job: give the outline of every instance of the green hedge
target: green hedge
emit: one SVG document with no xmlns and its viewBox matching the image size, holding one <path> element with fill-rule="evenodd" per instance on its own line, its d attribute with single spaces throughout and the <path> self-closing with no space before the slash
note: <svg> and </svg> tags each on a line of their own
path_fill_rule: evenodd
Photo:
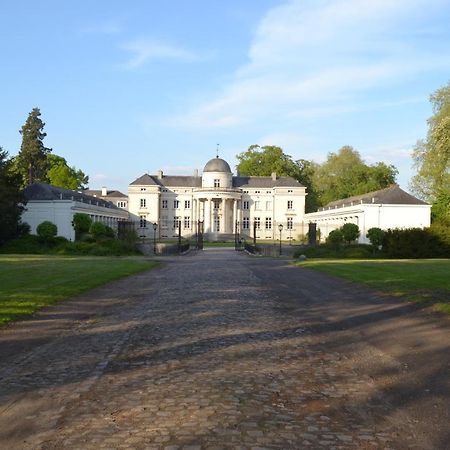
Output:
<svg viewBox="0 0 450 450">
<path fill-rule="evenodd" d="M 328 258 L 361 259 L 365 259 L 373 257 L 373 250 L 371 245 L 357 244 L 337 247 L 331 244 L 321 244 L 315 246 L 307 247 L 297 250 L 294 254 L 294 258 L 298 258 L 302 254 L 309 258 Z"/>
<path fill-rule="evenodd" d="M 450 257 L 450 227 L 440 226 L 434 226 L 426 229 L 413 228 L 409 229 L 390 229 L 386 231 L 383 241 L 383 252 L 387 257 L 394 258 L 446 258 Z"/>
</svg>

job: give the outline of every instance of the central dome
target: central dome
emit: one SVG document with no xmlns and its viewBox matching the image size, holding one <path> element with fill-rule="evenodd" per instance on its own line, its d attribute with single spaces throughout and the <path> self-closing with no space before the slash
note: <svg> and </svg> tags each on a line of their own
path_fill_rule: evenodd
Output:
<svg viewBox="0 0 450 450">
<path fill-rule="evenodd" d="M 218 157 L 216 157 L 207 162 L 207 163 L 204 168 L 203 172 L 220 172 L 231 173 L 231 170 L 229 164 L 224 160 Z"/>
</svg>

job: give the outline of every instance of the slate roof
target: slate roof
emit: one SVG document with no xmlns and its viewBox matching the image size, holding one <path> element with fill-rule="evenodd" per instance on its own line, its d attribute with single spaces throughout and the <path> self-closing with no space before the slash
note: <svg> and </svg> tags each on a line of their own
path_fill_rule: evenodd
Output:
<svg viewBox="0 0 450 450">
<path fill-rule="evenodd" d="M 355 204 L 360 203 L 367 204 L 371 203 L 378 204 L 391 204 L 422 205 L 427 205 L 427 203 L 415 197 L 401 189 L 398 185 L 394 184 L 389 187 L 384 189 L 342 199 L 328 203 L 324 208 L 319 208 L 319 211 L 331 208 L 338 208 L 351 205 L 351 203 Z"/>
<path fill-rule="evenodd" d="M 83 191 L 75 191 L 54 186 L 40 182 L 36 182 L 24 189 L 24 195 L 27 201 L 38 200 L 72 200 L 96 205 L 113 209 L 120 209 L 110 202 L 97 197 L 85 194 Z"/>
<path fill-rule="evenodd" d="M 291 177 L 278 177 L 274 181 L 271 176 L 233 176 L 233 187 L 238 188 L 262 188 L 285 187 L 304 187 L 298 181 Z M 161 180 L 155 175 L 144 174 L 129 185 L 157 186 L 174 187 L 185 187 L 202 188 L 202 176 L 166 176 L 165 174 Z"/>
<path fill-rule="evenodd" d="M 226 161 L 222 159 L 217 156 L 217 157 L 212 159 L 208 161 L 203 170 L 205 172 L 219 172 L 232 173 L 229 165 Z"/>
<path fill-rule="evenodd" d="M 119 191 L 115 190 L 108 190 L 107 193 L 106 197 L 117 198 L 127 198 L 127 195 L 126 195 Z M 102 190 L 84 190 L 86 191 L 82 191 L 87 195 L 93 196 L 96 197 L 103 197 L 102 194 Z"/>
<path fill-rule="evenodd" d="M 233 178 L 233 187 L 244 188 L 262 188 L 285 187 L 304 187 L 298 181 L 291 177 L 278 177 L 274 180 L 271 176 L 237 176 Z"/>
</svg>

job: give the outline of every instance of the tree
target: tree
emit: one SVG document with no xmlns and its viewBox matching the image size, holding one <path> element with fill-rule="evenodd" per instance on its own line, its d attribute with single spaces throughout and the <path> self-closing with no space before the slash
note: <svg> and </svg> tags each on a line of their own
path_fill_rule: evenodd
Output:
<svg viewBox="0 0 450 450">
<path fill-rule="evenodd" d="M 303 159 L 299 159 L 295 163 L 297 167 L 297 172 L 296 179 L 303 185 L 307 188 L 307 195 L 305 201 L 305 212 L 307 213 L 316 211 L 320 205 L 318 192 L 317 192 L 313 183 L 314 175 L 320 164 L 315 163 L 315 162 Z"/>
<path fill-rule="evenodd" d="M 335 229 L 330 232 L 326 240 L 327 243 L 335 247 L 339 247 L 343 242 L 344 241 L 344 237 L 342 232 L 341 229 Z"/>
<path fill-rule="evenodd" d="M 49 221 L 44 221 L 38 225 L 36 231 L 37 231 L 37 235 L 41 238 L 41 240 L 45 242 L 49 242 L 54 239 L 57 235 L 57 226 L 53 223 Z"/>
<path fill-rule="evenodd" d="M 326 161 L 315 170 L 313 178 L 313 188 L 318 193 L 320 205 L 324 205 L 332 201 L 385 188 L 394 183 L 398 172 L 396 168 L 392 165 L 387 165 L 381 162 L 371 166 L 365 164 L 360 155 L 352 146 L 344 146 L 336 153 L 329 153 Z"/>
<path fill-rule="evenodd" d="M 439 200 L 442 208 L 442 194 L 444 196 L 450 192 L 450 81 L 447 85 L 439 89 L 429 97 L 433 107 L 433 114 L 428 120 L 428 131 L 426 139 L 418 141 L 413 151 L 414 166 L 418 172 L 411 181 L 410 187 L 417 195 L 425 200 L 433 203 Z M 445 213 L 445 215 L 450 214 L 450 206 Z"/>
<path fill-rule="evenodd" d="M 270 176 L 274 171 L 280 176 L 290 176 L 296 178 L 298 174 L 298 168 L 290 156 L 285 154 L 281 148 L 277 146 L 261 146 L 254 144 L 249 147 L 248 150 L 237 155 L 237 158 L 239 162 L 237 168 L 240 174 L 246 176 Z"/>
<path fill-rule="evenodd" d="M 352 242 L 357 240 L 360 234 L 359 228 L 358 225 L 351 223 L 346 223 L 341 227 L 341 231 L 343 235 L 344 240 L 348 245 Z"/>
<path fill-rule="evenodd" d="M 20 132 L 22 135 L 22 142 L 20 151 L 16 159 L 16 167 L 18 172 L 22 178 L 22 187 L 26 187 L 36 181 L 46 181 L 46 175 L 48 167 L 48 161 L 47 156 L 52 150 L 45 147 L 43 143 L 46 133 L 42 131 L 45 125 L 40 118 L 41 114 L 39 108 L 34 108 L 30 113 L 25 123 Z"/>
<path fill-rule="evenodd" d="M 78 240 L 83 236 L 81 235 L 88 233 L 92 224 L 92 220 L 89 216 L 89 215 L 82 213 L 75 213 L 73 217 L 72 224 L 73 227 L 75 231 L 75 239 Z"/>
<path fill-rule="evenodd" d="M 50 184 L 63 188 L 75 190 L 85 189 L 89 181 L 89 177 L 85 175 L 82 171 L 68 165 L 66 160 L 62 157 L 54 154 L 49 154 L 47 157 L 49 168 L 47 172 L 47 179 Z"/>
<path fill-rule="evenodd" d="M 385 232 L 381 229 L 377 227 L 371 227 L 367 232 L 366 236 L 369 240 L 372 245 L 372 246 L 377 248 L 383 244 L 383 240 L 385 235 Z"/>
<path fill-rule="evenodd" d="M 8 157 L 8 153 L 0 147 L 0 244 L 20 234 L 21 227 L 20 218 L 25 200 L 21 192 L 20 186 L 21 180 L 19 175 L 13 172 L 11 168 L 12 162 Z"/>
</svg>

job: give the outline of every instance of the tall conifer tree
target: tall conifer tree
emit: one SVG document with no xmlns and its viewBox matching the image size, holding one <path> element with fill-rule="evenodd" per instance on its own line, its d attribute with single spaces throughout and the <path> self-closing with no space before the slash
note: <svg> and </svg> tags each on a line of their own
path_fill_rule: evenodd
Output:
<svg viewBox="0 0 450 450">
<path fill-rule="evenodd" d="M 48 167 L 47 155 L 51 152 L 51 149 L 45 147 L 43 141 L 47 134 L 43 131 L 45 124 L 40 118 L 41 114 L 39 108 L 34 108 L 30 113 L 26 122 L 20 131 L 22 135 L 22 142 L 20 151 L 17 157 L 17 170 L 22 177 L 24 188 L 36 181 L 46 181 L 46 175 Z"/>
</svg>

